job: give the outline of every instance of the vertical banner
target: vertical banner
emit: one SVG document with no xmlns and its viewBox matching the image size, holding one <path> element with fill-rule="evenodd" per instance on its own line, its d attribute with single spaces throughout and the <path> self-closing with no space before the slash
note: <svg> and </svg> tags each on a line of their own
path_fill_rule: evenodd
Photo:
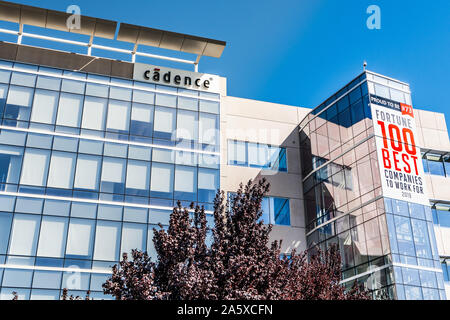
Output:
<svg viewBox="0 0 450 320">
<path fill-rule="evenodd" d="M 423 165 L 420 150 L 416 145 L 417 139 L 417 133 L 413 110 L 412 106 L 383 98 L 375 95 L 370 95 L 370 103 L 373 121 L 379 167 L 381 177 L 383 196 L 391 198 L 425 205 L 429 205 L 429 200 L 425 183 Z"/>
</svg>

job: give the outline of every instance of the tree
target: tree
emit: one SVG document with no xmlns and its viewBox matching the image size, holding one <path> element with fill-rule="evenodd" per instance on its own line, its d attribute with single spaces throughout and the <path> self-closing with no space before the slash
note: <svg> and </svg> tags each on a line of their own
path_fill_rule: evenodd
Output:
<svg viewBox="0 0 450 320">
<path fill-rule="evenodd" d="M 112 275 L 103 286 L 105 294 L 111 294 L 117 299 L 127 300 L 138 299 L 209 299 L 213 300 L 248 299 L 369 299 L 369 294 L 355 287 L 347 293 L 339 282 L 341 278 L 341 261 L 337 247 L 332 247 L 323 253 L 319 248 L 312 254 L 305 253 L 297 254 L 294 249 L 289 256 L 281 257 L 281 241 L 275 241 L 269 244 L 269 236 L 273 226 L 264 224 L 261 220 L 261 202 L 269 190 L 269 184 L 263 179 L 255 183 L 249 181 L 245 186 L 241 185 L 231 202 L 225 201 L 225 192 L 219 191 L 216 195 L 214 203 L 214 226 L 211 231 L 207 227 L 205 209 L 197 207 L 183 208 L 179 202 L 173 210 L 167 231 L 160 226 L 160 230 L 154 230 L 153 240 L 157 254 L 157 261 L 152 261 L 146 252 L 132 250 L 132 261 L 128 261 L 128 255 L 124 254 L 123 259 L 118 266 L 114 266 Z M 212 237 L 212 243 L 208 247 L 208 237 Z"/>
</svg>

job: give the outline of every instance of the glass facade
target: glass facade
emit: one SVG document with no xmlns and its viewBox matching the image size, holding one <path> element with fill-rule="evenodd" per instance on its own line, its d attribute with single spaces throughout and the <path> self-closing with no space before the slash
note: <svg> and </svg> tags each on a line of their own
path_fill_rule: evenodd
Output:
<svg viewBox="0 0 450 320">
<path fill-rule="evenodd" d="M 219 186 L 219 122 L 220 98 L 218 94 L 207 93 L 89 74 L 0 61 L 0 256 L 0 298 L 8 299 L 15 290 L 22 299 L 59 299 L 62 288 L 69 288 L 69 294 L 84 296 L 86 290 L 92 290 L 92 297 L 109 298 L 102 293 L 101 285 L 110 273 L 110 266 L 118 262 L 123 252 L 130 252 L 134 247 L 146 251 L 156 259 L 152 241 L 153 229 L 159 223 L 167 226 L 174 202 L 181 200 L 184 205 L 194 202 L 204 206 L 210 212 L 215 193 Z M 212 216 L 208 213 L 208 222 L 212 224 Z"/>
<path fill-rule="evenodd" d="M 411 105 L 411 100 L 408 85 L 373 74 L 364 72 L 311 112 L 300 124 L 301 154 L 308 248 L 313 249 L 316 245 L 323 249 L 332 244 L 337 244 L 341 253 L 344 285 L 351 287 L 356 279 L 358 284 L 371 290 L 375 298 L 419 299 L 446 299 L 432 221 L 432 215 L 430 207 L 391 199 L 383 197 L 376 150 L 374 131 L 368 94 L 374 94 L 378 96 Z"/>
</svg>

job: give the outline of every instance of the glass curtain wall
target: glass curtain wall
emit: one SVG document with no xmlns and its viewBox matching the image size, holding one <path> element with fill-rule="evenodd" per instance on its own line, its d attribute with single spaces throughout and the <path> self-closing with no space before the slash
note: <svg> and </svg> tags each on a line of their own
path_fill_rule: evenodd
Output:
<svg viewBox="0 0 450 320">
<path fill-rule="evenodd" d="M 316 246 L 325 249 L 332 244 L 338 245 L 342 258 L 343 284 L 350 288 L 355 281 L 360 285 L 372 291 L 374 298 L 407 299 L 441 299 L 445 296 L 441 282 L 442 273 L 436 272 L 437 255 L 434 232 L 430 226 L 431 211 L 429 207 L 403 203 L 383 198 L 369 98 L 369 94 L 376 94 L 383 97 L 411 105 L 408 86 L 364 72 L 311 112 L 300 124 L 301 153 L 307 236 L 307 245 L 313 253 Z M 417 272 L 417 281 L 410 282 L 408 272 Z M 392 201 L 398 208 L 394 215 Z M 394 265 L 406 264 L 406 269 Z"/>
<path fill-rule="evenodd" d="M 59 299 L 62 288 L 69 288 L 69 294 L 84 296 L 86 290 L 91 290 L 94 298 L 109 298 L 103 295 L 101 286 L 110 271 L 110 266 L 118 262 L 123 252 L 129 252 L 134 248 L 147 251 L 155 259 L 152 237 L 158 223 L 168 226 L 169 216 L 176 201 L 180 199 L 185 206 L 193 202 L 212 210 L 214 195 L 219 186 L 219 121 L 220 95 L 102 76 L 0 61 L 0 298 L 9 299 L 13 290 L 23 299 Z M 208 213 L 209 225 L 213 220 Z"/>
</svg>

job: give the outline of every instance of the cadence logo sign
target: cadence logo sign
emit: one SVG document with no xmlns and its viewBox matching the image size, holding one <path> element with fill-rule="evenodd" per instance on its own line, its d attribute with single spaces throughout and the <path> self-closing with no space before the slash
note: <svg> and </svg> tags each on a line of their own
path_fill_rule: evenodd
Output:
<svg viewBox="0 0 450 320">
<path fill-rule="evenodd" d="M 211 92 L 216 93 L 220 93 L 220 89 L 219 84 L 220 84 L 219 77 L 215 75 L 206 74 L 176 69 L 162 67 L 139 63 L 134 63 L 133 79 L 140 81 L 173 86 L 196 90 Z"/>
<path fill-rule="evenodd" d="M 429 205 L 429 201 L 424 180 L 424 171 L 419 148 L 416 145 L 417 136 L 414 116 L 412 106 L 397 102 L 373 95 L 371 95 L 370 99 L 374 130 L 376 137 L 376 144 L 383 191 L 383 196 L 391 198 Z"/>
</svg>

